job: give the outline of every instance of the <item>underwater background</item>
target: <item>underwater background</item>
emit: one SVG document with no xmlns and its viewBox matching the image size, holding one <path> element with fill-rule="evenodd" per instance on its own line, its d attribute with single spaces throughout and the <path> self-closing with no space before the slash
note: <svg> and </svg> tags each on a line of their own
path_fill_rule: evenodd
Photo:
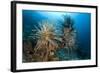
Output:
<svg viewBox="0 0 100 73">
<path fill-rule="evenodd" d="M 24 10 L 22 11 L 23 29 L 23 37 L 22 35 L 23 41 L 23 62 L 35 62 L 34 57 L 33 58 L 34 51 L 33 51 L 35 46 L 37 42 L 37 39 L 33 39 L 29 36 L 32 34 L 34 35 L 35 33 L 32 32 L 32 30 L 36 30 L 36 27 L 39 27 L 39 22 L 46 20 L 49 22 L 47 23 L 53 23 L 53 27 L 54 25 L 55 29 L 59 29 L 59 30 L 55 32 L 58 34 L 63 34 L 63 32 L 61 31 L 64 27 L 64 19 L 65 17 L 69 17 L 70 16 L 73 20 L 74 21 L 73 28 L 74 28 L 76 32 L 76 36 L 78 37 L 75 38 L 77 43 L 77 49 L 73 51 L 72 56 L 68 58 L 68 54 L 65 54 L 68 52 L 65 48 L 61 49 L 57 49 L 55 53 L 55 56 L 59 58 L 59 61 L 68 60 L 84 60 L 91 59 L 91 15 L 90 13 L 86 13 L 72 12 L 63 12 L 47 11 L 31 10 Z"/>
</svg>

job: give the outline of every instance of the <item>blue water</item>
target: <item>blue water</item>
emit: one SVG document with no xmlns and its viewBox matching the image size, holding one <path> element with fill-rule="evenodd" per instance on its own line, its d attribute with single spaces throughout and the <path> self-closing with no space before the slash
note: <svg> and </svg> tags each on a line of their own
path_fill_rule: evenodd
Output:
<svg viewBox="0 0 100 73">
<path fill-rule="evenodd" d="M 41 22 L 43 20 L 48 20 L 50 22 L 54 23 L 54 27 L 61 29 L 63 25 L 62 26 L 63 20 L 64 15 L 67 15 L 72 17 L 75 23 L 74 22 L 74 27 L 77 32 L 77 36 L 78 46 L 79 50 L 78 48 L 77 53 L 78 54 L 80 59 L 90 59 L 91 55 L 90 56 L 91 50 L 91 15 L 90 13 L 86 13 L 72 12 L 58 12 L 42 11 L 27 10 L 23 10 L 22 14 L 23 22 L 23 38 L 24 40 L 27 39 L 30 34 L 31 34 L 32 30 L 33 28 L 34 30 L 34 25 L 38 26 L 38 22 Z"/>
</svg>

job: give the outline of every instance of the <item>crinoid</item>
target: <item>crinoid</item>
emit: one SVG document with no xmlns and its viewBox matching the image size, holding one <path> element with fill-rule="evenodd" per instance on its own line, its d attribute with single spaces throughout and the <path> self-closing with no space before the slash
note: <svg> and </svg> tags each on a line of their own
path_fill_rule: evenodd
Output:
<svg viewBox="0 0 100 73">
<path fill-rule="evenodd" d="M 75 52 L 76 48 L 76 31 L 74 27 L 73 28 L 74 22 L 74 20 L 69 16 L 65 16 L 64 19 L 64 31 L 63 29 L 64 34 L 63 39 L 65 46 L 64 46 L 66 49 L 68 53 L 67 54 L 69 55 L 70 59 L 73 58 L 73 52 Z"/>
<path fill-rule="evenodd" d="M 58 47 L 59 49 L 59 45 L 58 42 L 62 41 L 62 39 L 59 34 L 56 34 L 58 33 L 54 31 L 56 30 L 52 23 L 50 23 L 47 21 L 41 21 L 43 22 L 39 23 L 39 27 L 35 26 L 36 28 L 36 32 L 37 33 L 33 34 L 32 38 L 33 36 L 33 39 L 37 39 L 37 42 L 35 47 L 34 48 L 35 52 L 34 55 L 36 55 L 41 58 L 39 58 L 40 62 L 41 60 L 44 61 L 48 61 L 50 58 L 50 56 L 54 55 L 54 51 L 55 52 Z"/>
</svg>

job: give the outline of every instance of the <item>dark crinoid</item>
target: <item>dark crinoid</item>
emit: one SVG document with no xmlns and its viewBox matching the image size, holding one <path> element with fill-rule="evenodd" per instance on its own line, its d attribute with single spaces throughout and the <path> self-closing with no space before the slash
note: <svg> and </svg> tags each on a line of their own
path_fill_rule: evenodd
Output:
<svg viewBox="0 0 100 73">
<path fill-rule="evenodd" d="M 64 48 L 66 48 L 67 53 L 66 53 L 70 59 L 73 59 L 73 55 L 76 49 L 76 44 L 77 46 L 76 41 L 76 31 L 74 27 L 74 19 L 71 18 L 71 16 L 65 15 L 64 18 L 64 22 L 63 27 L 64 25 L 63 34 L 64 34 L 63 38 Z"/>
</svg>

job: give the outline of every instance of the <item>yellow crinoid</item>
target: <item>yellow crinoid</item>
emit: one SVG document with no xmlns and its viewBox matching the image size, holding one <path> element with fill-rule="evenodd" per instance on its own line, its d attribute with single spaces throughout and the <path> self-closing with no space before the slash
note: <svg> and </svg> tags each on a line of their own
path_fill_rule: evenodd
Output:
<svg viewBox="0 0 100 73">
<path fill-rule="evenodd" d="M 34 34 L 35 36 L 36 39 L 37 37 L 37 43 L 34 49 L 37 51 L 40 50 L 42 50 L 42 55 L 46 55 L 43 57 L 45 61 L 48 60 L 48 55 L 49 57 L 51 52 L 57 50 L 55 49 L 59 48 L 59 46 L 57 42 L 59 41 L 63 41 L 62 40 L 59 34 L 58 34 L 54 31 L 56 30 L 54 26 L 52 25 L 54 24 L 51 24 L 47 21 L 41 21 L 43 22 L 39 23 L 39 28 L 37 27 L 36 26 L 37 30 L 36 34 Z M 34 36 L 33 35 L 33 37 L 34 37 Z"/>
</svg>

